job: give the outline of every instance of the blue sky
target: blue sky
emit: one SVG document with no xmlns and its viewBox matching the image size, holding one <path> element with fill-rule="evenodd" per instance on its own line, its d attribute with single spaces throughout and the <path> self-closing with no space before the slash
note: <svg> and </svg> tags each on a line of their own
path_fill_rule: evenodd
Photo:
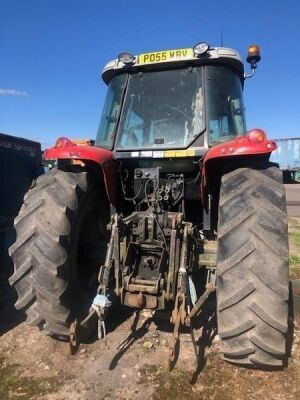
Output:
<svg viewBox="0 0 300 400">
<path fill-rule="evenodd" d="M 262 58 L 254 78 L 246 81 L 245 94 L 248 128 L 261 127 L 273 138 L 286 137 L 300 137 L 300 4 L 297 0 L 249 1 L 214 0 L 210 2 L 198 0 L 117 0 L 111 1 L 87 0 L 0 0 L 0 132 L 28 138 L 40 141 L 44 147 L 52 145 L 57 137 L 62 136 L 81 138 L 95 138 L 106 89 L 101 80 L 101 71 L 106 62 L 116 57 L 121 51 L 129 51 L 135 54 L 147 51 L 174 48 L 191 47 L 199 41 L 206 41 L 213 45 L 219 45 L 221 28 L 225 46 L 237 49 L 245 60 L 247 47 L 250 43 L 258 43 L 262 50 Z"/>
</svg>

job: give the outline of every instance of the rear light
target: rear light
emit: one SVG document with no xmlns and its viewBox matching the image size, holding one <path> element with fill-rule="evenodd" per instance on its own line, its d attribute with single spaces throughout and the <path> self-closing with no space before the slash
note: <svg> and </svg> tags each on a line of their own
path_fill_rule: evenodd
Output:
<svg viewBox="0 0 300 400">
<path fill-rule="evenodd" d="M 57 148 L 73 146 L 75 145 L 71 140 L 65 137 L 61 137 L 59 138 L 58 138 L 55 144 L 56 149 Z"/>
<path fill-rule="evenodd" d="M 266 136 L 265 132 L 261 129 L 253 129 L 247 133 L 248 140 L 254 143 L 261 143 L 265 141 L 266 140 Z"/>
</svg>

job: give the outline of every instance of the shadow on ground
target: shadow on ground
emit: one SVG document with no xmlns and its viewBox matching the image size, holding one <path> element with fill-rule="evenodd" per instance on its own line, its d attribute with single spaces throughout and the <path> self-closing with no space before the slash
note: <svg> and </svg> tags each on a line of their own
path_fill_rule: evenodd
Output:
<svg viewBox="0 0 300 400">
<path fill-rule="evenodd" d="M 195 355 L 195 363 L 196 367 L 191 380 L 191 383 L 195 383 L 197 380 L 206 363 L 206 349 L 212 346 L 213 340 L 217 333 L 217 328 L 215 310 L 215 297 L 204 306 L 201 316 L 191 328 L 181 327 L 180 333 L 191 333 L 191 339 L 194 345 Z M 125 354 L 135 343 L 151 333 L 149 330 L 155 326 L 158 332 L 168 332 L 170 335 L 170 340 L 173 329 L 173 325 L 169 322 L 170 315 L 169 313 L 157 312 L 145 319 L 142 317 L 140 312 L 136 312 L 134 319 L 131 326 L 130 332 L 126 339 L 118 345 L 118 350 L 112 359 L 108 369 L 112 370 L 115 369 L 121 359 Z M 180 353 L 180 334 L 179 339 L 175 348 L 175 358 L 170 366 L 172 370 L 175 367 Z M 194 337 L 200 335 L 198 338 Z"/>
<path fill-rule="evenodd" d="M 13 267 L 12 262 L 9 257 L 1 257 L 0 260 L 0 335 L 1 335 L 11 330 L 25 320 L 25 316 L 24 313 L 15 309 L 14 305 L 17 299 L 17 294 L 14 288 L 10 286 L 8 280 L 13 272 Z"/>
</svg>

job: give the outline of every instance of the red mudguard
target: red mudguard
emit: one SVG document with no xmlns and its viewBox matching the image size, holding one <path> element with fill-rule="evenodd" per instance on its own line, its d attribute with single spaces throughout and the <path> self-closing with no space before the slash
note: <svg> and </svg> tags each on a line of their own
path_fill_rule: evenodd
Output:
<svg viewBox="0 0 300 400">
<path fill-rule="evenodd" d="M 92 161 L 101 166 L 103 173 L 104 181 L 108 198 L 112 205 L 116 205 L 116 174 L 117 166 L 111 151 L 101 148 L 84 145 L 78 145 L 68 139 L 62 138 L 66 140 L 61 141 L 59 147 L 55 147 L 45 150 L 44 155 L 44 160 L 51 160 L 55 159 L 60 160 L 66 160 L 71 159 L 83 161 Z"/>
<path fill-rule="evenodd" d="M 277 146 L 275 142 L 267 139 L 265 133 L 260 129 L 255 129 L 250 131 L 249 131 L 247 136 L 239 136 L 234 140 L 217 145 L 209 149 L 206 153 L 203 159 L 202 169 L 201 192 L 202 200 L 204 200 L 205 194 L 205 188 L 208 184 L 207 179 L 207 173 L 208 169 L 209 161 L 213 160 L 229 158 L 233 159 L 238 156 L 249 156 L 270 155 L 272 151 L 276 150 Z M 259 134 L 263 139 L 262 141 L 256 142 L 249 138 L 254 134 Z"/>
</svg>

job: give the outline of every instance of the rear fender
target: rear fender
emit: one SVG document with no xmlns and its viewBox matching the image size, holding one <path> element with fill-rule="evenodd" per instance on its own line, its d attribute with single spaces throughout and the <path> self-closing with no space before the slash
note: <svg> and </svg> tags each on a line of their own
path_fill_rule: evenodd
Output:
<svg viewBox="0 0 300 400">
<path fill-rule="evenodd" d="M 84 145 L 78 145 L 67 138 L 59 147 L 55 147 L 45 150 L 44 155 L 44 160 L 76 160 L 84 162 L 92 161 L 101 167 L 103 174 L 105 187 L 109 201 L 112 205 L 116 206 L 117 200 L 116 191 L 117 169 L 117 164 L 111 151 L 101 148 Z"/>
<path fill-rule="evenodd" d="M 239 136 L 234 140 L 217 145 L 209 149 L 204 156 L 202 162 L 201 196 L 202 198 L 203 204 L 206 204 L 207 191 L 209 185 L 215 183 L 210 181 L 215 179 L 217 174 L 221 167 L 228 165 L 238 164 L 240 166 L 247 163 L 250 160 L 259 160 L 257 159 L 269 160 L 271 154 L 277 147 L 275 142 L 266 138 L 259 143 L 249 140 L 248 136 Z M 259 129 L 248 132 L 248 135 L 255 131 L 259 131 L 265 133 Z"/>
</svg>

